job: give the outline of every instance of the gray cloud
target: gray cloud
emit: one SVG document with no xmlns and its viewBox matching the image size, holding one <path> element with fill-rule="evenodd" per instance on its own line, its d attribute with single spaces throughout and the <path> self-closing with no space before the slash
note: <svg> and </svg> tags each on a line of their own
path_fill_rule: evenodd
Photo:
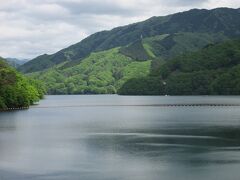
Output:
<svg viewBox="0 0 240 180">
<path fill-rule="evenodd" d="M 201 5 L 205 3 L 209 2 L 209 0 L 172 0 L 165 2 L 172 5 L 185 6 L 190 6 L 197 5 Z"/>
<path fill-rule="evenodd" d="M 67 9 L 72 13 L 75 14 L 86 14 L 105 15 L 113 15 L 128 16 L 133 15 L 137 13 L 137 11 L 128 7 L 125 7 L 121 6 L 113 1 L 110 1 L 106 3 L 97 0 L 93 0 L 91 1 L 72 2 L 70 1 L 60 3 L 62 4 L 60 5 Z"/>
<path fill-rule="evenodd" d="M 1 23 L 0 32 L 0 56 L 8 57 L 27 58 L 32 58 L 41 54 L 48 53 L 53 53 L 59 50 L 79 41 L 92 33 L 102 30 L 107 30 L 119 26 L 147 19 L 152 16 L 156 16 L 165 15 L 194 8 L 212 8 L 225 6 L 228 7 L 240 7 L 240 1 L 230 0 L 159 0 L 119 0 L 115 1 L 109 0 L 7 0 L 0 0 L 0 19 Z"/>
</svg>

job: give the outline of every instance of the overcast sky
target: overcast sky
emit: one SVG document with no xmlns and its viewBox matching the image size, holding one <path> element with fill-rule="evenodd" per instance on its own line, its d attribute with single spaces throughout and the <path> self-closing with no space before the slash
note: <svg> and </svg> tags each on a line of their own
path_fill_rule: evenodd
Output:
<svg viewBox="0 0 240 180">
<path fill-rule="evenodd" d="M 169 14 L 194 8 L 204 8 L 209 9 L 219 7 L 229 7 L 236 8 L 240 7 L 240 0 L 0 0 L 0 56 L 6 57 L 27 58 L 29 59 L 45 53 L 53 53 L 61 49 L 78 42 L 92 33 L 102 30 L 108 30 L 118 26 L 140 21 L 144 20 L 152 16 L 160 16 Z"/>
</svg>

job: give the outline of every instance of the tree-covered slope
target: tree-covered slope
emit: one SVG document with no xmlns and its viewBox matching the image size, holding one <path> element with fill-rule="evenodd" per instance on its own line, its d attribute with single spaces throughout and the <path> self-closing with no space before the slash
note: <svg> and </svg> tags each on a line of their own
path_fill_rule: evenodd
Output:
<svg viewBox="0 0 240 180">
<path fill-rule="evenodd" d="M 0 58 L 0 110 L 11 108 L 27 107 L 37 101 L 44 96 L 44 89 L 41 83 L 39 82 L 25 77 L 19 73 L 14 69 L 8 65 L 4 59 Z"/>
<path fill-rule="evenodd" d="M 75 94 L 98 93 L 115 93 L 127 79 L 140 77 L 142 71 L 144 66 L 144 75 L 146 77 L 151 68 L 152 73 L 156 71 L 160 65 L 164 64 L 165 60 L 178 54 L 182 54 L 185 52 L 193 52 L 210 44 L 223 41 L 229 39 L 222 34 L 186 33 L 176 33 L 171 35 L 166 34 L 166 35 L 155 36 L 141 39 L 123 47 L 93 53 L 89 56 L 80 61 L 75 61 L 71 64 L 67 61 L 57 65 L 44 71 L 32 74 L 34 78 L 39 79 L 46 82 L 49 94 Z M 129 68 L 129 73 L 124 75 L 125 68 Z M 150 69 L 146 69 L 147 66 Z M 134 74 L 130 76 L 129 74 Z"/>
<path fill-rule="evenodd" d="M 134 42 L 127 46 L 121 48 L 120 51 L 122 54 L 132 58 L 132 59 L 140 61 L 144 61 L 150 59 L 151 57 L 148 53 L 146 49 L 144 47 L 142 40 L 137 40 L 139 41 Z"/>
<path fill-rule="evenodd" d="M 175 33 L 175 34 L 155 36 L 154 37 L 146 38 L 143 41 L 143 45 L 145 49 L 149 55 L 153 59 L 152 66 L 152 73 L 154 73 L 162 64 L 165 61 L 174 57 L 177 56 L 181 55 L 188 52 L 194 52 L 199 50 L 210 44 L 214 44 L 218 42 L 222 42 L 227 40 L 228 38 L 221 33 L 214 34 L 202 33 Z"/>
<path fill-rule="evenodd" d="M 121 86 L 124 83 L 131 78 L 144 77 L 148 75 L 150 69 L 151 61 L 137 61 L 120 53 L 118 48 L 108 50 L 95 53 L 91 53 L 90 56 L 84 59 L 77 65 L 68 68 L 64 68 L 64 63 L 44 71 L 30 74 L 30 76 L 36 79 L 43 80 L 46 84 L 47 89 L 49 94 L 110 94 L 115 93 Z"/>
<path fill-rule="evenodd" d="M 42 55 L 25 64 L 19 68 L 22 72 L 27 73 L 39 71 L 49 68 L 67 61 L 71 64 L 65 66 L 68 67 L 78 63 L 92 52 L 96 52 L 122 46 L 126 46 L 143 38 L 166 34 L 171 34 L 183 32 L 200 33 L 208 33 L 210 34 L 221 33 L 225 36 L 230 37 L 236 37 L 240 35 L 240 10 L 238 9 L 218 8 L 220 9 L 208 10 L 200 10 L 196 9 L 163 17 L 153 17 L 145 21 L 121 27 L 116 28 L 110 31 L 105 31 L 96 33 L 90 36 L 78 43 L 60 51 L 52 55 Z M 171 45 L 171 35 L 163 45 L 164 47 Z M 77 61 L 77 63 L 72 63 L 72 61 Z"/>
<path fill-rule="evenodd" d="M 185 53 L 188 52 L 193 52 L 201 49 L 206 46 L 210 44 L 214 44 L 218 42 L 222 42 L 228 40 L 226 36 L 221 33 L 212 34 L 208 33 L 175 33 L 173 34 L 166 34 L 158 36 L 154 36 L 149 38 L 145 38 L 143 41 L 143 45 L 151 55 L 152 56 L 156 58 L 166 59 L 166 60 Z"/>
<path fill-rule="evenodd" d="M 158 71 L 150 76 L 146 77 L 147 80 L 139 78 L 133 79 L 125 83 L 117 93 L 124 94 L 149 94 L 150 90 L 154 94 L 183 95 L 240 95 L 240 40 L 234 40 L 232 41 L 227 41 L 223 43 L 214 45 L 210 45 L 206 47 L 198 52 L 189 53 L 173 58 L 160 67 Z M 141 89 L 145 86 L 145 90 Z"/>
</svg>

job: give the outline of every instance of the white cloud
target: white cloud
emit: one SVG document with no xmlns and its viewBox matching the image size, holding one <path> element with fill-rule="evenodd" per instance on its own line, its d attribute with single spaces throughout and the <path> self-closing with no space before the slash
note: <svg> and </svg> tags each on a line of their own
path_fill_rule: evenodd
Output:
<svg viewBox="0 0 240 180">
<path fill-rule="evenodd" d="M 240 6 L 240 1 L 230 0 L 151 0 L 119 0 L 115 1 L 109 0 L 7 0 L 0 0 L 0 20 L 1 24 L 0 29 L 0 56 L 8 57 L 27 58 L 32 58 L 41 54 L 48 53 L 53 53 L 74 43 L 78 42 L 92 33 L 102 30 L 114 28 L 114 27 L 144 20 L 152 16 L 156 16 L 165 15 L 194 8 L 202 8 L 231 7 L 236 8 Z"/>
</svg>

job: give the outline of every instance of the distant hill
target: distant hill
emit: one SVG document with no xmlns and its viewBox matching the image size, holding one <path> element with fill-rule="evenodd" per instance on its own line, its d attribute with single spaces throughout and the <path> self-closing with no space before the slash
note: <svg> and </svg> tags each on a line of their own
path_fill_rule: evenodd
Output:
<svg viewBox="0 0 240 180">
<path fill-rule="evenodd" d="M 143 94 L 174 95 L 240 95 L 240 40 L 232 40 L 217 44 L 208 46 L 197 52 L 188 53 L 171 59 L 161 66 L 157 72 L 144 78 L 137 78 L 129 80 L 122 86 L 118 92 L 120 94 L 132 94 L 136 95 L 138 94 L 145 95 Z"/>
<path fill-rule="evenodd" d="M 195 51 L 215 42 L 227 40 L 227 38 L 221 34 L 217 34 L 211 35 L 199 33 L 176 33 L 178 34 L 156 36 L 136 41 L 127 46 L 115 48 L 109 50 L 92 53 L 87 57 L 83 59 L 79 62 L 75 61 L 70 64 L 69 62 L 65 62 L 43 71 L 39 72 L 31 73 L 31 76 L 40 80 L 45 81 L 49 94 L 109 94 L 116 93 L 118 90 L 124 83 L 132 78 L 147 77 L 151 70 L 152 73 L 158 70 L 158 67 L 164 63 L 168 59 L 175 56 L 176 54 L 180 54 L 191 51 Z M 171 46 L 163 46 L 169 42 L 171 42 Z"/>
<path fill-rule="evenodd" d="M 204 33 L 213 34 L 220 33 L 224 36 L 229 38 L 238 37 L 240 34 L 240 9 L 221 8 L 210 10 L 203 10 L 195 9 L 188 11 L 162 17 L 153 17 L 145 21 L 129 25 L 116 28 L 110 31 L 104 31 L 96 33 L 90 36 L 78 43 L 60 51 L 52 55 L 42 55 L 23 65 L 18 69 L 25 73 L 29 73 L 43 70 L 65 62 L 71 63 L 67 67 L 77 64 L 91 53 L 106 50 L 117 47 L 126 46 L 139 40 L 142 38 L 152 37 L 165 34 L 172 34 L 185 32 L 194 33 Z M 171 44 L 171 35 L 167 41 L 167 42 L 161 44 L 168 49 Z"/>
<path fill-rule="evenodd" d="M 29 60 L 24 59 L 10 58 L 5 58 L 5 59 L 9 65 L 13 66 L 13 67 L 17 68 L 22 65 L 29 61 Z"/>
<path fill-rule="evenodd" d="M 119 27 L 109 31 L 100 32 L 92 35 L 78 43 L 51 55 L 44 54 L 26 63 L 18 68 L 21 71 L 36 79 L 44 81 L 47 87 L 48 94 L 106 94 L 118 92 L 122 94 L 166 94 L 163 90 L 166 86 L 164 85 L 165 79 L 160 75 L 168 62 L 175 58 L 185 54 L 197 52 L 202 49 L 205 49 L 219 43 L 225 42 L 240 37 L 240 9 L 219 8 L 211 10 L 202 10 L 196 9 L 163 17 L 153 17 L 145 21 L 125 26 Z M 157 86 L 151 86 L 152 83 Z M 136 89 L 133 87 L 140 87 Z"/>
</svg>

